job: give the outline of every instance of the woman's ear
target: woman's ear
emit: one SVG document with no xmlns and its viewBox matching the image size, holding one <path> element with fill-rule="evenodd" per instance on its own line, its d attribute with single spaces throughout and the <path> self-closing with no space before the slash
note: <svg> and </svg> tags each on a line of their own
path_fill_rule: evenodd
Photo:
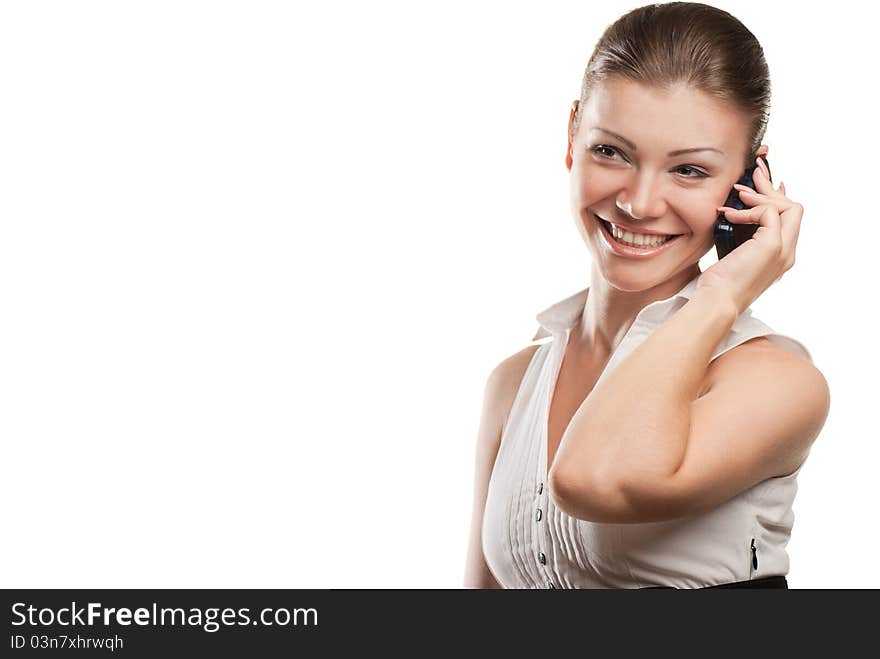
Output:
<svg viewBox="0 0 880 659">
<path fill-rule="evenodd" d="M 576 114 L 579 103 L 579 101 L 575 100 L 572 105 L 567 131 L 568 137 L 567 149 L 565 163 L 566 161 L 566 166 L 569 171 L 571 170 L 572 162 L 572 143 L 574 118 Z"/>
<path fill-rule="evenodd" d="M 769 149 L 768 145 L 762 144 L 759 148 L 756 153 L 756 157 L 762 157 L 766 159 L 768 155 Z"/>
</svg>

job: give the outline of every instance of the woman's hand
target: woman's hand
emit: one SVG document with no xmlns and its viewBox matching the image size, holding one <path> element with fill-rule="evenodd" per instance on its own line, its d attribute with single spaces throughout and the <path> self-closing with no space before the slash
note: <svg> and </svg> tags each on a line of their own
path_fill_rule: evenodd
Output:
<svg viewBox="0 0 880 659">
<path fill-rule="evenodd" d="M 777 190 L 771 185 L 764 161 L 758 156 L 753 178 L 756 190 L 738 184 L 734 186 L 739 192 L 744 203 L 752 208 L 738 210 L 723 206 L 717 208 L 731 224 L 756 223 L 760 225 L 753 236 L 703 272 L 698 279 L 697 292 L 730 300 L 740 315 L 768 288 L 795 264 L 795 250 L 804 206 L 790 200 L 785 194 L 784 184 Z"/>
</svg>

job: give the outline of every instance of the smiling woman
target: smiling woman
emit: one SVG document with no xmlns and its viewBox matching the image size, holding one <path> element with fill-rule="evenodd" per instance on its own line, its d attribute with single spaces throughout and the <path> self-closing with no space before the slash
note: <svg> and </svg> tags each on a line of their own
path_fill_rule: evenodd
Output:
<svg viewBox="0 0 880 659">
<path fill-rule="evenodd" d="M 827 383 L 801 342 L 778 333 L 751 314 L 750 304 L 792 267 L 803 207 L 772 185 L 763 155 L 770 97 L 769 73 L 759 42 L 739 20 L 722 10 L 699 3 L 674 2 L 636 8 L 608 27 L 594 50 L 570 113 L 565 165 L 570 173 L 570 211 L 591 258 L 590 285 L 539 312 L 536 338 L 550 341 L 528 346 L 498 365 L 488 379 L 478 440 L 473 511 L 465 586 L 514 588 L 787 587 L 788 544 L 798 474 L 827 416 L 830 400 Z M 712 246 L 719 209 L 729 222 L 759 224 L 755 234 L 702 273 L 698 261 Z M 720 208 L 735 184 L 753 164 L 755 189 L 739 193 L 748 206 L 743 212 Z"/>
</svg>

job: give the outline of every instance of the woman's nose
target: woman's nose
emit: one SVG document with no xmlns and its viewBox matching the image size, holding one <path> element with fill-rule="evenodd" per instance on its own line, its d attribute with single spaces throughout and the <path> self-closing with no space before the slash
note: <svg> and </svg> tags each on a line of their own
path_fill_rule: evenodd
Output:
<svg viewBox="0 0 880 659">
<path fill-rule="evenodd" d="M 662 217 L 665 213 L 666 206 L 657 182 L 646 174 L 634 176 L 634 179 L 617 194 L 616 206 L 635 220 L 649 219 Z"/>
</svg>

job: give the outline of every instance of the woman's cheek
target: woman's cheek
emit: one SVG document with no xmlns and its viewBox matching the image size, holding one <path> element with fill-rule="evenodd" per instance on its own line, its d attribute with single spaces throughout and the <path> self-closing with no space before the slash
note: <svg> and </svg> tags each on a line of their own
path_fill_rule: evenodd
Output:
<svg viewBox="0 0 880 659">
<path fill-rule="evenodd" d="M 717 214 L 716 209 L 719 204 L 715 204 L 716 193 L 709 191 L 701 192 L 697 194 L 690 190 L 691 194 L 684 194 L 677 196 L 672 207 L 682 209 L 682 216 L 695 232 L 704 232 L 713 229 Z"/>
<path fill-rule="evenodd" d="M 594 168 L 593 170 L 585 172 L 583 176 L 578 179 L 577 186 L 578 197 L 582 201 L 583 205 L 590 206 L 611 196 L 616 194 L 626 183 L 618 176 L 610 175 L 602 170 Z"/>
</svg>

